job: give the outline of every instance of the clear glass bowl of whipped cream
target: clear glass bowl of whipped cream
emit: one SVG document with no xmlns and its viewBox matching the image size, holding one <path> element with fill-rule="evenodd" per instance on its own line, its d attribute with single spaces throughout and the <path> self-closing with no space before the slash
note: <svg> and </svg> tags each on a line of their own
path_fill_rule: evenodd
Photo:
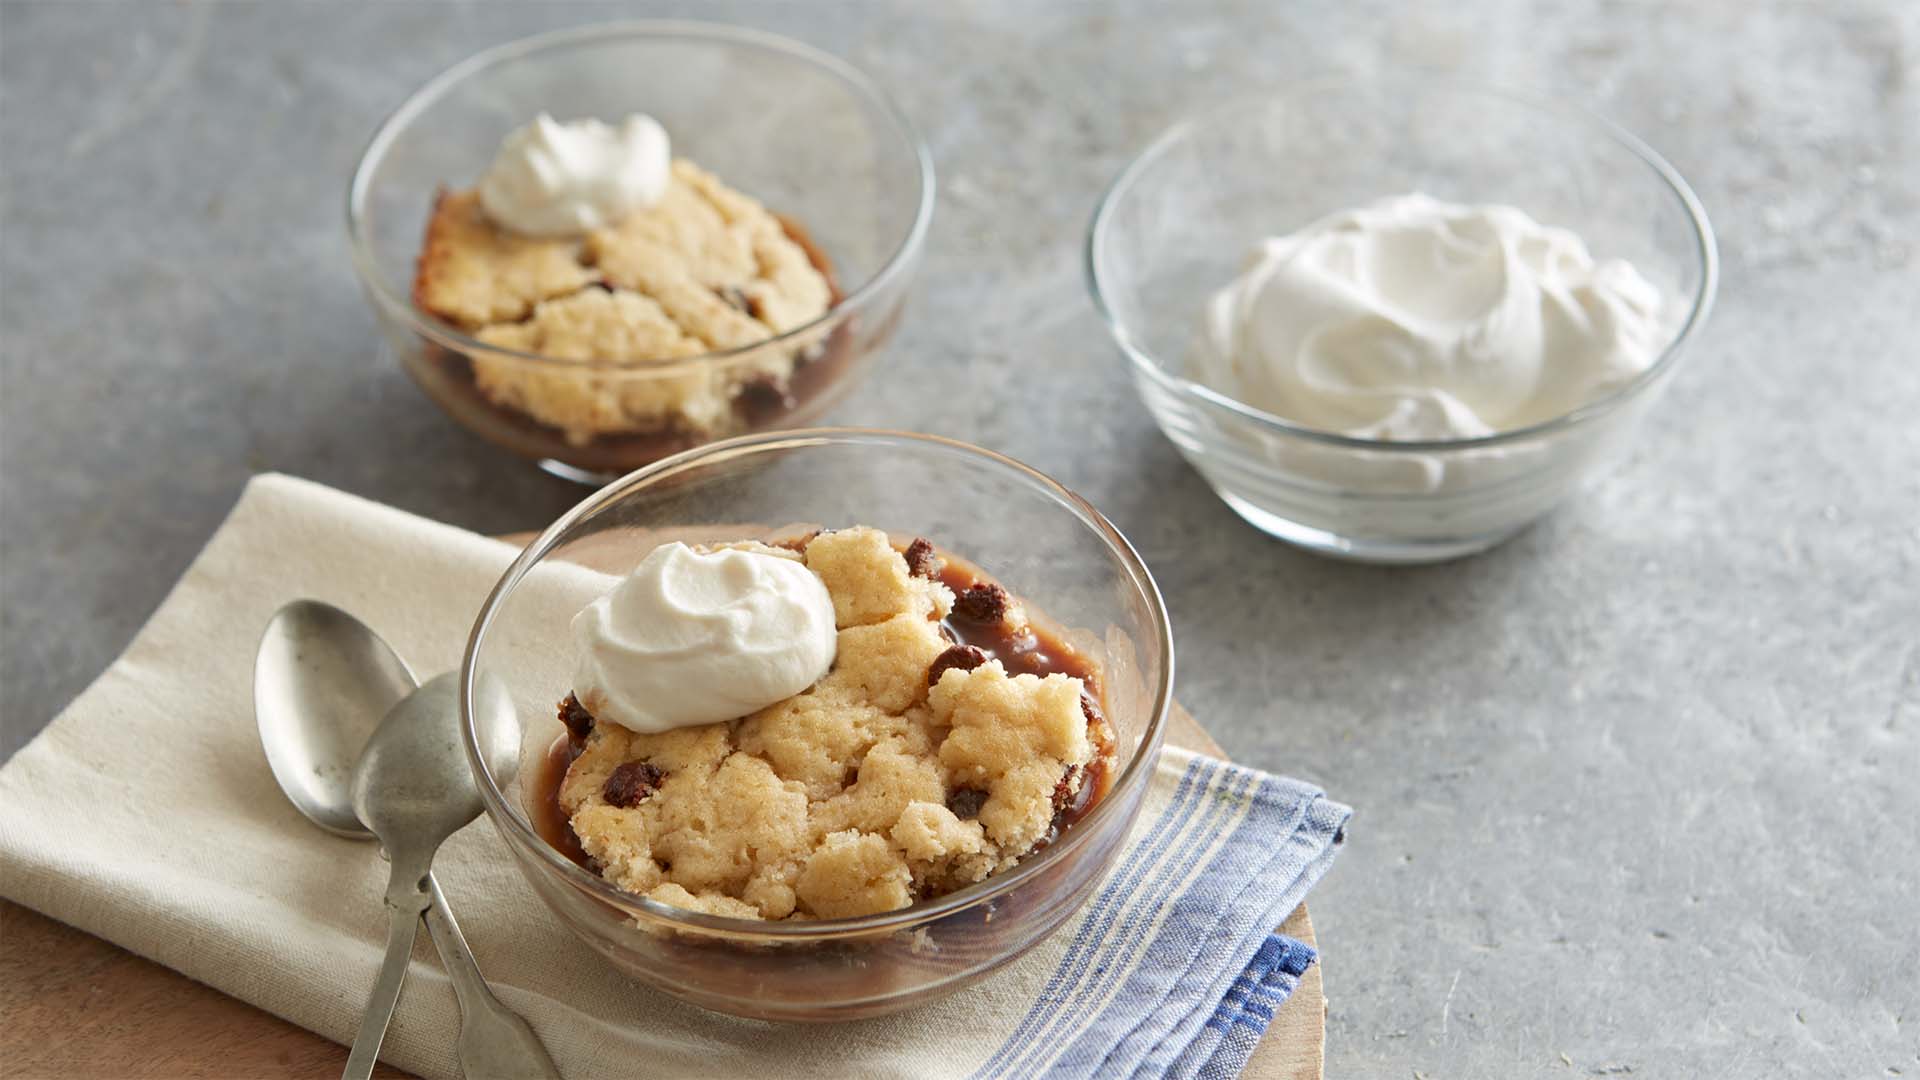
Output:
<svg viewBox="0 0 1920 1080">
<path fill-rule="evenodd" d="M 1118 176 L 1094 214 L 1086 255 L 1089 284 L 1151 413 L 1182 454 L 1241 517 L 1269 534 L 1327 555 L 1374 562 L 1423 563 L 1472 554 L 1507 539 L 1558 505 L 1629 439 L 1676 370 L 1682 348 L 1704 323 L 1716 288 L 1718 256 L 1702 205 L 1673 168 L 1633 135 L 1584 110 L 1497 88 L 1464 83 L 1327 80 L 1215 107 L 1167 130 Z"/>
</svg>

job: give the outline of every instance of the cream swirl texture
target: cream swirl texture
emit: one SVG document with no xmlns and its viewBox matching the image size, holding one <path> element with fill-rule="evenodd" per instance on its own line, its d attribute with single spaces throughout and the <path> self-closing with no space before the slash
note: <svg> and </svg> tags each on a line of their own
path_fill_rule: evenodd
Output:
<svg viewBox="0 0 1920 1080">
<path fill-rule="evenodd" d="M 1194 366 L 1197 380 L 1249 405 L 1311 428 L 1388 441 L 1463 439 L 1531 425 L 1573 411 L 1630 380 L 1653 364 L 1669 337 L 1660 291 L 1623 260 L 1596 261 L 1579 235 L 1544 225 L 1512 206 L 1449 204 L 1421 194 L 1408 194 L 1330 215 L 1299 231 L 1260 243 L 1240 277 L 1210 298 Z"/>
<path fill-rule="evenodd" d="M 701 552 L 678 542 L 658 547 L 610 592 L 594 600 L 575 616 L 570 629 L 579 654 L 573 688 L 582 705 L 596 717 L 644 734 L 736 719 L 803 691 L 828 672 L 836 656 L 837 640 L 833 600 L 821 580 L 799 560 L 768 552 L 734 549 Z"/>
<path fill-rule="evenodd" d="M 671 154 L 668 134 L 656 120 L 643 114 L 631 114 L 616 127 L 594 118 L 561 123 L 543 112 L 533 122 L 508 134 L 478 188 L 480 201 L 485 213 L 497 223 L 518 233 L 549 238 L 575 236 L 616 223 L 627 215 L 661 199 L 670 181 Z"/>
</svg>

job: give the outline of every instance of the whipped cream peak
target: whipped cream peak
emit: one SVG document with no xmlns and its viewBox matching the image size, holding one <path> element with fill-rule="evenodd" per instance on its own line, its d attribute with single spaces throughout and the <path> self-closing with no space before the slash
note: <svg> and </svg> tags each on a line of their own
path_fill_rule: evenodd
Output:
<svg viewBox="0 0 1920 1080">
<path fill-rule="evenodd" d="M 637 732 L 651 733 L 736 719 L 801 692 L 828 672 L 837 652 L 834 604 L 823 582 L 799 559 L 777 551 L 727 548 L 706 552 L 675 542 L 657 548 L 611 591 L 591 602 L 574 617 L 571 628 L 578 654 L 573 690 L 585 708 L 596 717 Z"/>
<path fill-rule="evenodd" d="M 1449 440 L 1481 436 L 1543 422 L 1591 402 L 1649 368 L 1669 337 L 1661 293 L 1623 260 L 1596 262 L 1579 235 L 1540 223 L 1513 206 L 1452 204 L 1416 192 L 1327 216 L 1297 232 L 1259 243 L 1241 276 L 1210 299 L 1194 366 L 1197 379 L 1231 397 L 1307 427 L 1388 441 Z"/>
<path fill-rule="evenodd" d="M 562 123 L 543 112 L 530 123 L 508 134 L 478 188 L 480 203 L 488 216 L 505 228 L 535 237 L 570 237 L 615 224 L 630 213 L 655 203 L 664 195 L 670 179 L 671 149 L 667 131 L 651 116 L 635 113 L 616 125 L 590 118 Z"/>
</svg>

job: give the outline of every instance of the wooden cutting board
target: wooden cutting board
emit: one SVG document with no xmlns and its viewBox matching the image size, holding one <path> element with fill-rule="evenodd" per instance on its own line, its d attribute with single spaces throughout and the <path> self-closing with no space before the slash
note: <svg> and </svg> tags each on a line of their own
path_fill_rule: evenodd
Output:
<svg viewBox="0 0 1920 1080">
<path fill-rule="evenodd" d="M 343 1047 L 106 942 L 10 902 L 0 901 L 0 1074 L 11 1080 L 48 1078 L 337 1077 L 346 1057 Z M 1322 1080 L 1325 1008 L 1320 964 L 1315 964 L 1280 1010 L 1242 1075 L 1249 1080 Z M 1191 716 L 1175 705 L 1165 742 L 1222 757 L 1220 747 Z M 1316 938 L 1304 903 L 1281 925 L 1280 931 L 1312 945 Z M 392 1078 L 409 1076 L 382 1064 L 374 1076 Z M 532 538 L 531 532 L 502 538 L 523 544 Z"/>
</svg>

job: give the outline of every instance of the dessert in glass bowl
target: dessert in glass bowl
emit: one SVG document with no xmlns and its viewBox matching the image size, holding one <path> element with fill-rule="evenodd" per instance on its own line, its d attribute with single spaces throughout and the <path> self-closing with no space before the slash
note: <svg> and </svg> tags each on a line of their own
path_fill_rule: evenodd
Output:
<svg viewBox="0 0 1920 1080">
<path fill-rule="evenodd" d="M 570 762 L 551 792 L 564 825 L 547 822 L 547 838 L 619 888 L 680 908 L 745 919 L 836 918 L 888 912 L 986 880 L 1048 845 L 1096 805 L 1111 771 L 1113 737 L 1098 703 L 1097 665 L 1034 627 L 1006 589 L 942 558 L 924 537 L 899 547 L 882 531 L 859 525 L 773 545 L 749 541 L 695 548 L 676 542 L 654 549 L 625 580 L 584 608 L 572 625 L 582 662 L 560 712 Z"/>
<path fill-rule="evenodd" d="M 382 125 L 357 168 L 348 200 L 354 259 L 391 349 L 420 386 L 459 423 L 563 476 L 597 481 L 715 438 L 805 422 L 825 411 L 864 371 L 897 322 L 931 212 L 933 175 L 925 149 L 896 108 L 863 76 L 826 54 L 768 34 L 690 22 L 632 22 L 545 34 L 481 53 L 428 83 Z"/>
<path fill-rule="evenodd" d="M 928 436 L 822 429 L 718 441 L 635 473 L 582 503 L 528 548 L 489 598 L 471 637 L 462 681 L 502 679 L 529 720 L 518 778 L 504 783 L 473 756 L 488 812 L 536 893 L 586 942 L 632 976 L 712 1009 L 773 1019 L 840 1019 L 885 1013 L 956 990 L 1019 956 L 1071 916 L 1115 857 L 1141 806 L 1170 700 L 1171 647 L 1162 606 L 1137 556 L 1093 509 L 1039 474 L 989 452 Z"/>
</svg>

